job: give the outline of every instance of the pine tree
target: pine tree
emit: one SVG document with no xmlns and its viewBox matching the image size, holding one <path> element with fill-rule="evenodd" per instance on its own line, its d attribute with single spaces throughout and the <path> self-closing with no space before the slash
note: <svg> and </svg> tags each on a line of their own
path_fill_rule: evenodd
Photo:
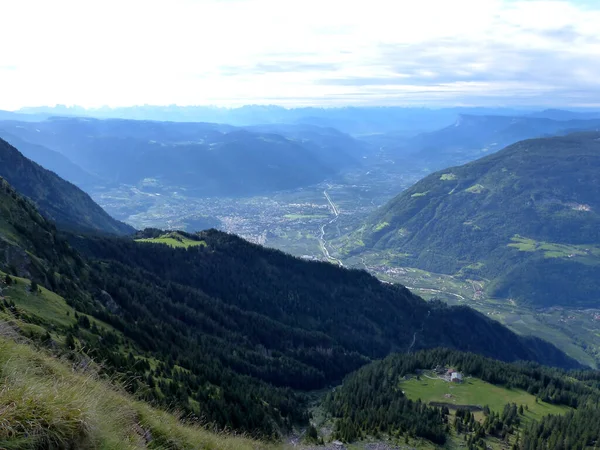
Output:
<svg viewBox="0 0 600 450">
<path fill-rule="evenodd" d="M 70 332 L 69 332 L 66 337 L 66 338 L 65 342 L 68 349 L 74 350 L 76 347 L 75 339 L 72 333 Z"/>
</svg>

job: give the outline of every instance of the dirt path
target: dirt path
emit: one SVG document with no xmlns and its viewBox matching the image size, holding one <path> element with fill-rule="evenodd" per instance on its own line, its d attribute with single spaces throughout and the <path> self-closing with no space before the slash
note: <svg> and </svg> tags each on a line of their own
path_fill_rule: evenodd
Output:
<svg viewBox="0 0 600 450">
<path fill-rule="evenodd" d="M 410 353 L 416 342 L 416 340 L 417 334 L 423 331 L 426 320 L 428 319 L 430 315 L 430 310 L 429 312 L 428 310 L 427 315 L 422 322 L 420 330 L 416 331 L 413 336 L 413 340 L 407 351 L 407 353 Z"/>
</svg>

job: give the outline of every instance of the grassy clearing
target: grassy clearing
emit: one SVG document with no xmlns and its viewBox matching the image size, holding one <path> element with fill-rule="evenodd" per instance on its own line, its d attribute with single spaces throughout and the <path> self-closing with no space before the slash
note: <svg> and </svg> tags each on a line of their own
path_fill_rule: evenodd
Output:
<svg viewBox="0 0 600 450">
<path fill-rule="evenodd" d="M 176 232 L 172 232 L 161 236 L 157 238 L 150 238 L 136 239 L 136 242 L 145 242 L 157 244 L 164 244 L 174 248 L 187 248 L 195 246 L 206 246 L 206 242 L 202 240 L 193 240 L 186 237 Z"/>
<path fill-rule="evenodd" d="M 25 344 L 18 344 L 0 336 L 0 447 L 24 449 L 50 448 L 107 449 L 167 448 L 172 449 L 269 449 L 273 446 L 245 438 L 213 433 L 197 426 L 183 424 L 173 415 L 153 409 L 146 404 L 135 400 L 94 373 L 75 373 L 67 362 L 58 360 Z"/>
<path fill-rule="evenodd" d="M 38 293 L 33 293 L 30 288 L 31 284 L 30 280 L 23 278 L 12 276 L 13 284 L 9 286 L 4 285 L 3 281 L 6 274 L 0 271 L 0 277 L 2 288 L 2 296 L 9 300 L 13 301 L 19 310 L 31 317 L 35 317 L 35 321 L 51 327 L 55 329 L 67 329 L 77 322 L 75 309 L 68 305 L 64 298 L 49 290 L 39 285 Z M 37 334 L 45 334 L 45 329 L 39 326 L 29 323 L 18 321 L 19 327 L 22 331 L 31 331 Z M 90 316 L 87 316 L 91 324 L 95 323 L 98 328 L 105 329 L 116 332 L 113 327 Z M 78 313 L 79 316 L 86 316 L 86 314 Z"/>
<path fill-rule="evenodd" d="M 592 245 L 573 245 L 553 243 L 538 241 L 518 235 L 511 237 L 511 243 L 507 244 L 510 247 L 523 252 L 543 252 L 545 258 L 551 258 L 572 259 L 579 262 L 588 263 L 600 263 L 600 248 Z"/>
<path fill-rule="evenodd" d="M 374 228 L 373 226 L 373 231 L 376 232 L 380 231 L 390 226 L 391 225 L 387 222 L 380 222 L 382 223 L 378 223 Z"/>
<path fill-rule="evenodd" d="M 480 184 L 476 184 L 466 189 L 465 192 L 474 193 L 474 194 L 478 194 L 482 193 L 482 192 L 487 189 L 482 185 Z"/>
<path fill-rule="evenodd" d="M 427 192 L 421 192 L 412 194 L 411 197 L 414 198 L 423 197 L 427 195 L 429 191 L 425 191 Z"/>
<path fill-rule="evenodd" d="M 490 384 L 475 378 L 466 378 L 462 384 L 450 383 L 440 379 L 432 379 L 422 376 L 420 380 L 414 378 L 410 380 L 401 382 L 399 387 L 403 390 L 408 397 L 415 400 L 419 398 L 425 402 L 442 402 L 459 405 L 476 405 L 481 406 L 488 405 L 491 410 L 501 413 L 505 404 L 514 403 L 528 407 L 525 416 L 530 419 L 539 419 L 543 416 L 550 414 L 560 414 L 566 412 L 568 408 L 538 401 L 537 404 L 534 396 L 524 391 Z M 428 374 L 428 376 L 436 377 L 433 374 Z"/>
<path fill-rule="evenodd" d="M 451 173 L 441 174 L 440 180 L 445 181 L 449 181 L 456 180 L 457 178 L 457 176 L 455 174 Z"/>
<path fill-rule="evenodd" d="M 37 293 L 30 292 L 30 280 L 12 276 L 13 282 L 11 286 L 3 288 L 2 295 L 8 299 L 12 300 L 22 310 L 28 314 L 33 315 L 45 321 L 65 328 L 72 325 L 76 322 L 75 315 L 75 310 L 69 306 L 63 298 L 52 292 L 40 286 Z M 0 278 L 4 279 L 5 274 L 0 271 Z"/>
<path fill-rule="evenodd" d="M 3 220 L 0 220 L 0 235 L 3 239 L 9 243 L 17 245 L 21 242 L 20 241 L 18 234 L 13 227 Z"/>
</svg>

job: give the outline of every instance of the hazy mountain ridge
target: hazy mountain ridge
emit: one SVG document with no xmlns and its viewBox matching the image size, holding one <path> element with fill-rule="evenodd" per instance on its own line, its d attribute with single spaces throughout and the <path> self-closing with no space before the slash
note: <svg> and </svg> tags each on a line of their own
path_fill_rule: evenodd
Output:
<svg viewBox="0 0 600 450">
<path fill-rule="evenodd" d="M 342 169 L 359 163 L 365 151 L 364 145 L 349 136 L 334 130 L 305 126 L 269 127 L 253 130 L 242 129 L 222 124 L 135 121 L 114 119 L 104 120 L 81 118 L 54 118 L 42 122 L 30 123 L 9 121 L 0 123 L 6 133 L 32 144 L 41 145 L 61 153 L 74 163 L 107 183 L 136 184 L 148 179 L 155 180 L 164 187 L 186 189 L 198 196 L 229 195 L 246 195 L 295 188 L 320 182 Z"/>
<path fill-rule="evenodd" d="M 596 111 L 573 111 L 561 109 L 547 109 L 542 111 L 536 112 L 529 114 L 530 117 L 545 118 L 555 120 L 561 120 L 565 121 L 572 120 L 579 120 L 600 119 L 600 112 Z"/>
<path fill-rule="evenodd" d="M 454 123 L 446 127 L 412 137 L 403 137 L 394 135 L 375 137 L 374 141 L 384 149 L 389 157 L 400 162 L 421 166 L 436 170 L 455 165 L 463 164 L 498 151 L 507 146 L 522 140 L 541 137 L 548 137 L 582 131 L 592 131 L 600 129 L 600 115 L 592 113 L 579 113 L 567 111 L 544 111 L 537 114 L 518 116 L 503 116 L 460 114 Z"/>
</svg>

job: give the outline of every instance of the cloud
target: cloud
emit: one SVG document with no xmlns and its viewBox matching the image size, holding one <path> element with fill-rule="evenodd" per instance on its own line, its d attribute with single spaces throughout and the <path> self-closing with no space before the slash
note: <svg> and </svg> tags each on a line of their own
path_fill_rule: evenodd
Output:
<svg viewBox="0 0 600 450">
<path fill-rule="evenodd" d="M 220 74 L 224 76 L 237 76 L 241 74 L 248 75 L 261 75 L 271 73 L 299 73 L 303 72 L 326 73 L 339 70 L 343 68 L 342 64 L 326 63 L 316 63 L 288 60 L 281 60 L 283 61 L 273 60 L 275 61 L 263 62 L 248 66 L 224 66 L 220 68 Z"/>
<path fill-rule="evenodd" d="M 392 0 L 347 1 L 337 0 L 170 0 L 87 1 L 67 0 L 23 0 L 0 4 L 0 16 L 8 18 L 0 30 L 0 42 L 12 43 L 0 47 L 0 109 L 43 104 L 78 104 L 86 106 L 146 104 L 213 104 L 276 103 L 288 106 L 311 104 L 329 106 L 353 104 L 430 104 L 434 105 L 485 104 L 559 106 L 600 104 L 600 5 L 593 1 L 537 0 L 422 0 L 415 2 Z"/>
</svg>

